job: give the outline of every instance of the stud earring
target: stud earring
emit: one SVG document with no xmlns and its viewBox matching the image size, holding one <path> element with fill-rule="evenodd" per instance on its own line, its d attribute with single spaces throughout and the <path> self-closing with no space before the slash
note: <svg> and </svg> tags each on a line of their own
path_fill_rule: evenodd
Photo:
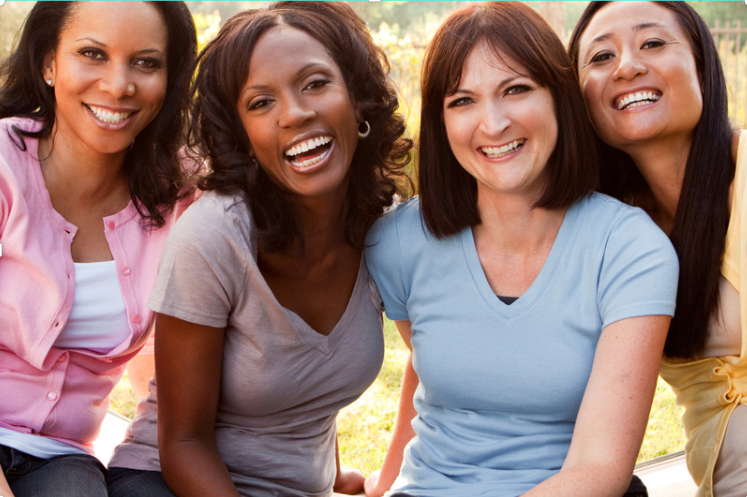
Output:
<svg viewBox="0 0 747 497">
<path fill-rule="evenodd" d="M 358 135 L 360 139 L 364 139 L 370 134 L 371 128 L 371 127 L 368 121 L 364 120 L 363 122 L 358 124 Z M 365 127 L 363 128 L 365 129 L 361 130 L 361 126 Z"/>
<path fill-rule="evenodd" d="M 47 82 L 46 83 L 48 86 L 52 86 L 53 81 L 50 79 L 45 81 Z"/>
</svg>

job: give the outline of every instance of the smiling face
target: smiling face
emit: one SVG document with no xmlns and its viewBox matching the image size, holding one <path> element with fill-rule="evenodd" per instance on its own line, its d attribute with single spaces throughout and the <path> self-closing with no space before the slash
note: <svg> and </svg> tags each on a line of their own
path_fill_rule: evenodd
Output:
<svg viewBox="0 0 747 497">
<path fill-rule="evenodd" d="M 163 103 L 167 84 L 167 29 L 158 10 L 144 2 L 80 2 L 74 6 L 69 20 L 60 34 L 60 40 L 56 51 L 46 57 L 43 70 L 44 79 L 53 83 L 55 95 L 55 139 L 66 142 L 81 154 L 123 154 L 135 138 L 157 115 Z"/>
<path fill-rule="evenodd" d="M 271 29 L 260 37 L 253 52 L 246 81 L 241 90 L 237 105 L 238 111 L 258 163 L 281 188 L 300 197 L 317 197 L 332 194 L 345 196 L 348 172 L 358 142 L 356 110 L 347 89 L 345 81 L 338 66 L 321 43 L 303 31 L 282 24 Z"/>
<path fill-rule="evenodd" d="M 578 70 L 582 89 L 589 113 L 600 137 L 611 146 L 627 151 L 642 143 L 650 143 L 655 140 L 684 140 L 688 145 L 702 112 L 703 100 L 694 58 L 689 39 L 679 24 L 673 12 L 652 2 L 612 2 L 597 12 L 580 38 Z"/>
<path fill-rule="evenodd" d="M 544 170 L 557 142 L 558 130 L 553 99 L 549 89 L 541 86 L 528 76 L 519 73 L 522 69 L 521 65 L 504 57 L 499 57 L 482 41 L 469 54 L 464 64 L 459 87 L 444 99 L 444 120 L 450 146 L 460 165 L 477 180 L 478 205 L 491 195 L 518 195 L 530 202 L 535 202 L 544 191 Z"/>
</svg>

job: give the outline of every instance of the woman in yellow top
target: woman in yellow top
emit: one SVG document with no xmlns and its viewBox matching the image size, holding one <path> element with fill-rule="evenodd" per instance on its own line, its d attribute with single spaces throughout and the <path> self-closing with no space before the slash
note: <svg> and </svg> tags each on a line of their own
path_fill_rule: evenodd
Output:
<svg viewBox="0 0 747 497">
<path fill-rule="evenodd" d="M 680 278 L 676 313 L 671 325 L 659 374 L 674 388 L 678 403 L 686 408 L 683 423 L 689 440 L 686 447 L 688 468 L 699 488 L 697 496 L 747 496 L 747 298 L 742 290 L 747 288 L 747 177 L 747 133 L 733 130 L 728 120 L 726 84 L 714 42 L 704 21 L 684 2 L 591 2 L 576 26 L 569 49 L 580 80 L 587 107 L 605 151 L 603 190 L 647 210 L 654 221 L 669 235 L 680 257 Z"/>
</svg>

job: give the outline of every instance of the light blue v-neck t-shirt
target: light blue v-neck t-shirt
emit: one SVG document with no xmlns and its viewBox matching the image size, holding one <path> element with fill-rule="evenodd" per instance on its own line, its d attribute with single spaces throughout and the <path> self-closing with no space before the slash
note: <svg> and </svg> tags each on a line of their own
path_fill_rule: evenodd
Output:
<svg viewBox="0 0 747 497">
<path fill-rule="evenodd" d="M 467 495 L 514 496 L 522 494 L 559 471 L 566 456 L 602 328 L 618 320 L 643 315 L 674 315 L 678 272 L 677 257 L 669 241 L 644 212 L 600 194 L 593 194 L 570 206 L 544 266 L 530 288 L 509 306 L 497 298 L 489 285 L 478 258 L 471 228 L 440 240 L 425 230 L 417 198 L 399 206 L 377 222 L 367 237 L 366 261 L 383 299 L 388 318 L 412 322 L 413 363 L 421 381 L 413 400 L 418 414 L 412 423 L 417 435 L 407 447 L 402 470 L 393 488 L 420 497 Z"/>
</svg>

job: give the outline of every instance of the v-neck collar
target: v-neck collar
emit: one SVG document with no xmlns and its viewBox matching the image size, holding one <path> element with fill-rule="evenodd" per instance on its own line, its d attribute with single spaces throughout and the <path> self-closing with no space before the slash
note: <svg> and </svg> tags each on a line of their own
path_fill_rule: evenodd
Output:
<svg viewBox="0 0 747 497">
<path fill-rule="evenodd" d="M 461 231 L 459 235 L 465 261 L 476 289 L 488 308 L 505 319 L 510 320 L 520 315 L 532 307 L 548 287 L 553 277 L 556 272 L 574 229 L 579 210 L 579 201 L 568 208 L 550 252 L 538 275 L 527 290 L 509 305 L 501 301 L 492 290 L 482 267 L 476 248 L 474 237 L 471 226 Z"/>
</svg>

